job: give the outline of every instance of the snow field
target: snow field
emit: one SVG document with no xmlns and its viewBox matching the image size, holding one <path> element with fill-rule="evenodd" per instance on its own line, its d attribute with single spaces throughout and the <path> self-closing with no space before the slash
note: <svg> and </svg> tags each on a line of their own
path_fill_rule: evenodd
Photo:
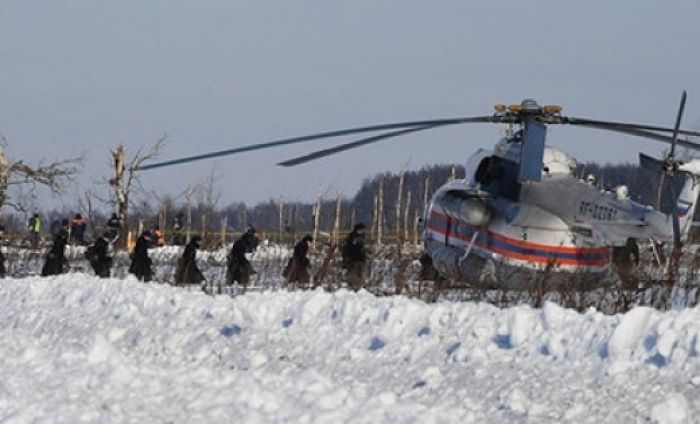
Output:
<svg viewBox="0 0 700 424">
<path fill-rule="evenodd" d="M 138 283 L 135 279 L 101 280 L 86 275 L 73 274 L 50 278 L 6 279 L 0 285 L 0 419 L 4 422 L 355 422 L 636 422 L 683 423 L 700 422 L 700 308 L 663 312 L 639 307 L 623 315 L 607 316 L 591 310 L 581 314 L 549 303 L 539 310 L 524 306 L 500 309 L 484 303 L 427 303 L 398 296 L 378 298 L 366 292 L 274 292 L 212 297 L 164 285 Z"/>
</svg>

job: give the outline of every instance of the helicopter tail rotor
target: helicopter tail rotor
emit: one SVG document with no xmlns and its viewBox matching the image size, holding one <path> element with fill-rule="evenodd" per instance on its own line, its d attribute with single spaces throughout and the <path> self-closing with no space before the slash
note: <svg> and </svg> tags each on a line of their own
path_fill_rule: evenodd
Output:
<svg viewBox="0 0 700 424">
<path fill-rule="evenodd" d="M 641 153 L 639 156 L 641 167 L 651 171 L 658 175 L 660 179 L 658 184 L 663 185 L 665 180 L 667 180 L 669 193 L 674 205 L 670 213 L 672 221 L 673 243 L 674 250 L 680 250 L 682 243 L 682 236 L 681 232 L 680 217 L 685 214 L 688 205 L 694 203 L 696 199 L 689 203 L 688 200 L 680 198 L 672 177 L 680 171 L 689 171 L 683 168 L 683 163 L 676 159 L 675 155 L 682 117 L 686 103 L 687 93 L 683 91 L 678 112 L 670 141 L 670 151 L 664 160 L 659 160 Z M 696 178 L 697 176 L 690 172 L 690 178 Z"/>
<path fill-rule="evenodd" d="M 672 176 L 677 171 L 680 164 L 675 158 L 675 150 L 678 138 L 678 135 L 687 96 L 686 91 L 683 91 L 675 125 L 672 137 L 671 149 L 666 161 L 666 171 L 667 175 Z M 675 210 L 672 214 L 674 249 L 680 250 L 681 246 L 681 239 L 679 217 L 679 213 Z M 669 184 L 673 200 L 678 202 L 682 199 L 679 199 L 673 184 Z"/>
</svg>

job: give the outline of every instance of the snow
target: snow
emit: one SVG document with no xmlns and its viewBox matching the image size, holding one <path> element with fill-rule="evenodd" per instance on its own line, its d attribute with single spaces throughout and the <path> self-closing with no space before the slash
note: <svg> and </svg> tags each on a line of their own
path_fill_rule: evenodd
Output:
<svg viewBox="0 0 700 424">
<path fill-rule="evenodd" d="M 539 310 L 524 305 L 501 309 L 486 303 L 428 303 L 400 296 L 376 297 L 366 292 L 277 291 L 213 297 L 161 284 L 143 284 L 131 278 L 103 280 L 77 273 L 48 278 L 3 279 L 0 286 L 0 421 L 13 423 L 34 422 L 196 422 L 400 422 L 632 422 L 683 423 L 700 422 L 700 307 L 662 312 L 640 306 L 623 315 L 604 315 L 592 309 L 579 313 L 548 302 Z"/>
</svg>

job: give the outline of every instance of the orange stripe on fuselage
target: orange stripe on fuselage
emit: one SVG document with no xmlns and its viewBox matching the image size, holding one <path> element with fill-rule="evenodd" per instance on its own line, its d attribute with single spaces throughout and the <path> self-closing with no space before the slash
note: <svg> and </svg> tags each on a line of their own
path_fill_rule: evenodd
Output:
<svg viewBox="0 0 700 424">
<path fill-rule="evenodd" d="M 487 229 L 478 229 L 474 227 L 466 225 L 460 222 L 459 225 L 468 227 L 474 231 L 478 231 L 510 245 L 526 249 L 536 250 L 540 252 L 540 255 L 536 255 L 511 251 L 500 247 L 483 242 L 477 239 L 474 244 L 486 250 L 511 258 L 531 262 L 548 264 L 546 263 L 569 265 L 603 266 L 609 264 L 611 257 L 611 247 L 584 248 L 569 246 L 548 245 L 520 240 L 511 238 Z M 583 258 L 571 258 L 557 257 L 557 254 L 590 255 L 599 255 L 600 258 L 589 259 Z M 433 221 L 429 221 L 428 228 L 441 234 L 445 234 L 443 230 L 433 225 Z M 432 211 L 431 216 L 447 220 L 448 216 L 436 211 Z M 466 241 L 470 241 L 469 239 L 456 232 L 451 237 Z M 554 256 L 541 256 L 550 254 Z"/>
</svg>

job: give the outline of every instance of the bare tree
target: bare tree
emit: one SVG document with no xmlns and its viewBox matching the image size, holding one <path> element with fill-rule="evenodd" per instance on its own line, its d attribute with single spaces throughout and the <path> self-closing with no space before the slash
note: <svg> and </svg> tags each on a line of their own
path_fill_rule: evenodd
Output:
<svg viewBox="0 0 700 424">
<path fill-rule="evenodd" d="M 86 220 L 88 227 L 93 234 L 97 235 L 99 234 L 95 234 L 98 229 L 94 224 L 95 210 L 94 200 L 95 196 L 93 192 L 89 189 L 77 195 L 77 204 L 79 209 Z"/>
<path fill-rule="evenodd" d="M 0 206 L 7 205 L 11 206 L 18 210 L 23 211 L 22 203 L 27 203 L 18 198 L 12 198 L 9 193 L 10 188 L 14 186 L 19 187 L 23 198 L 29 194 L 30 198 L 34 198 L 36 189 L 41 186 L 47 188 L 56 194 L 63 192 L 79 170 L 83 157 L 79 156 L 51 162 L 42 161 L 36 165 L 27 164 L 23 160 L 13 161 L 8 160 L 2 147 L 0 147 Z M 29 192 L 25 191 L 28 187 Z"/>
<path fill-rule="evenodd" d="M 130 198 L 133 189 L 139 181 L 140 166 L 146 161 L 156 158 L 164 146 L 166 139 L 166 135 L 164 135 L 147 149 L 142 147 L 138 149 L 131 159 L 127 162 L 125 158 L 125 150 L 123 145 L 117 146 L 117 149 L 111 152 L 114 162 L 115 177 L 109 180 L 110 185 L 114 187 L 117 207 L 117 212 L 119 219 L 122 224 L 122 232 L 120 236 L 122 244 L 126 243 L 128 229 L 127 224 L 128 215 L 130 204 Z"/>
<path fill-rule="evenodd" d="M 220 179 L 215 167 L 212 169 L 206 181 L 197 186 L 201 189 L 199 202 L 202 207 L 201 236 L 204 244 L 208 246 L 208 228 L 211 218 L 219 203 L 221 198 L 221 193 L 217 188 L 217 181 Z"/>
</svg>

